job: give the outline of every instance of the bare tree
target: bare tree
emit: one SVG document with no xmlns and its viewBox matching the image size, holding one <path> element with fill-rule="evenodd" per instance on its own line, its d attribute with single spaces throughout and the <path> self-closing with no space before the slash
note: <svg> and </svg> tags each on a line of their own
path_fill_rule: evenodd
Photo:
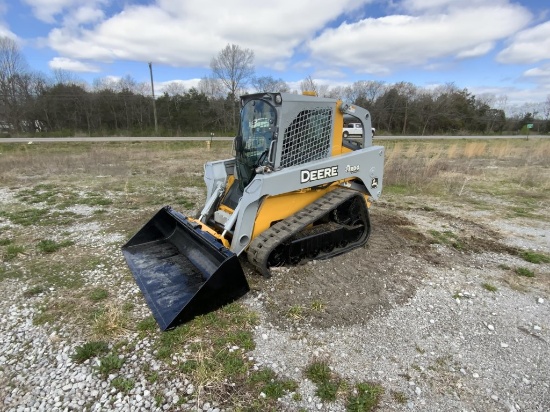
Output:
<svg viewBox="0 0 550 412">
<path fill-rule="evenodd" d="M 169 96 L 184 95 L 187 91 L 187 90 L 183 84 L 177 81 L 172 81 L 167 83 L 162 87 L 162 91 L 163 93 L 168 95 Z"/>
<path fill-rule="evenodd" d="M 236 102 L 240 93 L 245 87 L 254 75 L 254 52 L 249 49 L 241 49 L 238 45 L 232 44 L 228 44 L 225 48 L 220 51 L 217 56 L 212 59 L 210 65 L 214 78 L 217 78 L 225 87 L 228 92 L 228 97 L 231 102 L 231 113 L 232 115 L 230 123 L 234 130 L 236 127 Z"/>
<path fill-rule="evenodd" d="M 93 86 L 93 90 L 96 92 L 108 90 L 109 91 L 115 91 L 116 89 L 116 85 L 117 81 L 113 78 L 108 77 L 104 77 L 102 78 L 96 78 L 94 79 L 92 84 Z"/>
<path fill-rule="evenodd" d="M 0 37 L 0 80 L 4 81 L 4 80 L 27 71 L 27 64 L 20 51 L 19 47 L 14 39 L 7 37 Z"/>
<path fill-rule="evenodd" d="M 319 84 L 317 90 L 317 95 L 320 97 L 330 97 L 330 88 L 328 84 Z"/>
<path fill-rule="evenodd" d="M 254 52 L 249 49 L 241 49 L 238 45 L 232 44 L 228 44 L 225 48 L 220 51 L 218 55 L 211 60 L 210 66 L 215 78 L 219 79 L 229 92 L 229 97 L 235 101 L 237 100 L 238 92 L 244 88 L 251 79 L 254 74 Z"/>
<path fill-rule="evenodd" d="M 312 92 L 318 95 L 319 88 L 318 84 L 314 81 L 310 74 L 300 83 L 300 88 L 302 92 Z"/>
<path fill-rule="evenodd" d="M 344 96 L 347 100 L 364 107 L 371 107 L 378 98 L 383 95 L 386 90 L 385 82 L 379 81 L 370 81 L 361 80 L 355 82 L 350 86 L 346 87 Z"/>
<path fill-rule="evenodd" d="M 207 98 L 212 99 L 218 99 L 223 98 L 223 85 L 220 80 L 212 77 L 204 76 L 199 82 L 198 87 L 198 91 L 203 94 L 207 96 Z"/>
<path fill-rule="evenodd" d="M 30 76 L 27 64 L 15 40 L 8 37 L 0 37 L 0 116 L 3 117 L 2 121 L 6 122 L 8 127 L 12 128 L 17 132 L 21 130 L 23 119 L 24 121 L 24 108 L 27 104 L 31 94 L 29 88 L 33 83 L 29 81 Z"/>
<path fill-rule="evenodd" d="M 329 90 L 325 96 L 326 97 L 337 99 L 342 99 L 345 93 L 345 88 L 341 86 L 335 86 Z"/>
<path fill-rule="evenodd" d="M 544 119 L 547 120 L 550 118 L 550 95 L 548 95 L 545 102 L 543 107 Z"/>
<path fill-rule="evenodd" d="M 54 83 L 57 84 L 72 85 L 70 84 L 79 85 L 83 86 L 83 81 L 78 78 L 73 72 L 63 69 L 56 68 L 52 70 L 53 73 Z"/>
<path fill-rule="evenodd" d="M 290 92 L 290 87 L 286 82 L 280 78 L 276 79 L 271 76 L 263 76 L 259 77 L 254 77 L 251 82 L 252 85 L 256 91 L 261 92 Z"/>
</svg>

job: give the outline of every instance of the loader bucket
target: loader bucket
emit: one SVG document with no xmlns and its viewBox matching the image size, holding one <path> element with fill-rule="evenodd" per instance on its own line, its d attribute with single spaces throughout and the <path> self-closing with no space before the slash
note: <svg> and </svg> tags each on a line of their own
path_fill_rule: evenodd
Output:
<svg viewBox="0 0 550 412">
<path fill-rule="evenodd" d="M 154 317 L 162 330 L 170 329 L 189 320 L 198 315 L 210 312 L 237 299 L 250 290 L 237 256 L 218 242 L 213 236 L 201 230 L 200 226 L 167 206 L 162 209 L 122 247 L 124 257 L 152 312 Z"/>
</svg>

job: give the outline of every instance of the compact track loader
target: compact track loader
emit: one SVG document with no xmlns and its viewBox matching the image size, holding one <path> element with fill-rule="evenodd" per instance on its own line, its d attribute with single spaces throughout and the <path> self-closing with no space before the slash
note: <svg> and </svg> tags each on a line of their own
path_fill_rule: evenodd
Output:
<svg viewBox="0 0 550 412">
<path fill-rule="evenodd" d="M 369 111 L 334 99 L 285 93 L 262 93 L 243 96 L 239 131 L 234 141 L 234 158 L 210 162 L 203 167 L 208 199 L 197 217 L 184 216 L 168 206 L 164 207 L 137 233 L 122 248 L 125 258 L 161 329 L 166 330 L 237 299 L 250 290 L 237 256 L 242 255 L 264 276 L 270 277 L 270 267 L 298 264 L 313 259 L 326 259 L 364 245 L 370 234 L 369 206 L 380 196 L 383 183 L 384 147 L 372 145 L 371 122 Z M 345 139 L 342 132 L 344 115 L 356 118 L 365 132 L 361 139 Z"/>
</svg>

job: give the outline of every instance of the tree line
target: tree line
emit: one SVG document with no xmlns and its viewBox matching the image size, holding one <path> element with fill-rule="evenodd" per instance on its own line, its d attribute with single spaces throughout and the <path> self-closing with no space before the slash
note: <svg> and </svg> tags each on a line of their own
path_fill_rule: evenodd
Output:
<svg viewBox="0 0 550 412">
<path fill-rule="evenodd" d="M 211 59 L 210 74 L 201 79 L 197 87 L 186 89 L 175 82 L 168 85 L 154 99 L 149 84 L 139 83 L 129 76 L 119 79 L 98 79 L 90 86 L 78 80 L 69 72 L 55 70 L 52 79 L 30 70 L 14 40 L 0 36 L 0 130 L 4 135 L 87 136 L 120 135 L 143 136 L 158 134 L 167 136 L 234 135 L 238 126 L 238 95 L 250 92 L 293 92 L 314 91 L 318 96 L 338 98 L 369 109 L 377 133 L 399 135 L 526 133 L 528 125 L 532 125 L 531 132 L 546 133 L 550 132 L 550 95 L 542 106 L 542 111 L 526 110 L 510 115 L 506 115 L 506 98 L 487 95 L 477 96 L 450 83 L 431 89 L 422 88 L 408 82 L 392 84 L 370 80 L 358 81 L 346 87 L 331 87 L 319 84 L 309 76 L 300 83 L 300 91 L 291 89 L 285 81 L 268 76 L 255 77 L 254 51 L 229 44 Z"/>
</svg>

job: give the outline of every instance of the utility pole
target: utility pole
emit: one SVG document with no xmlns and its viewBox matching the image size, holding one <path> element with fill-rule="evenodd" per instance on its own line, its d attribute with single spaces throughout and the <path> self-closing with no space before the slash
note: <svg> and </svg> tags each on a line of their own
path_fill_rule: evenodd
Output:
<svg viewBox="0 0 550 412">
<path fill-rule="evenodd" d="M 149 64 L 151 83 L 151 84 L 153 103 L 154 121 L 155 131 L 155 135 L 158 135 L 158 128 L 157 119 L 156 104 L 154 90 L 153 77 L 152 64 L 150 61 Z"/>
</svg>

